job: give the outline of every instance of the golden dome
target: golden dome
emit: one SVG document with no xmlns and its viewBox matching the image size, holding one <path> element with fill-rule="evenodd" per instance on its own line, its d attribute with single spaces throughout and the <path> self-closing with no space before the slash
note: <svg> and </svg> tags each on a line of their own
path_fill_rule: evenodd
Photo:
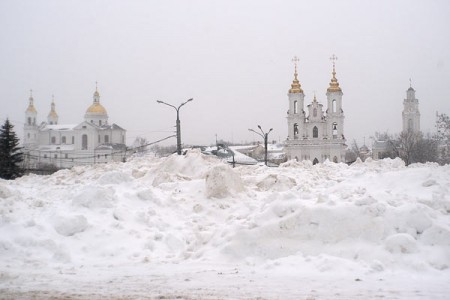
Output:
<svg viewBox="0 0 450 300">
<path fill-rule="evenodd" d="M 291 89 L 289 89 L 289 93 L 303 93 L 303 89 L 302 91 L 301 86 L 297 77 L 298 76 L 297 69 L 297 62 L 300 60 L 295 56 L 292 60 L 293 63 L 294 61 L 295 68 L 294 75 L 294 79 L 292 84 L 291 85 Z"/>
<path fill-rule="evenodd" d="M 52 94 L 52 98 L 51 109 L 49 113 L 48 117 L 55 118 L 56 118 L 57 120 L 58 116 L 55 109 L 54 97 Z"/>
<path fill-rule="evenodd" d="M 48 116 L 48 117 L 57 118 L 58 118 L 58 116 L 56 112 L 57 111 L 52 110 L 52 112 L 51 110 Z"/>
<path fill-rule="evenodd" d="M 35 108 L 33 102 L 34 104 L 34 100 L 32 94 L 32 90 L 30 90 L 29 105 L 26 111 L 27 112 L 33 113 L 37 113 L 36 109 Z"/>
<path fill-rule="evenodd" d="M 34 113 L 38 113 L 37 112 L 33 104 L 30 104 L 27 109 L 26 112 Z"/>
<path fill-rule="evenodd" d="M 342 92 L 342 91 L 339 85 L 337 78 L 336 79 L 335 74 L 336 76 L 335 67 L 333 63 L 333 70 L 332 74 L 333 76 L 331 80 L 329 88 L 328 87 L 327 92 Z"/>
<path fill-rule="evenodd" d="M 87 109 L 86 113 L 104 114 L 108 114 L 107 113 L 106 109 L 99 103 L 97 102 L 93 104 Z"/>
<path fill-rule="evenodd" d="M 301 88 L 301 84 L 300 84 L 298 79 L 297 76 L 298 75 L 296 71 L 294 74 L 294 79 L 292 84 L 291 85 L 291 89 L 289 89 L 289 93 L 303 93 L 303 90 Z"/>
</svg>

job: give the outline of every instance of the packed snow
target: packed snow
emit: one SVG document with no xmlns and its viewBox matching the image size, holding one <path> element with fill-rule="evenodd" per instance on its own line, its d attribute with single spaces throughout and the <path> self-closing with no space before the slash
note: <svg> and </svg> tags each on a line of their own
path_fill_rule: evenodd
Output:
<svg viewBox="0 0 450 300">
<path fill-rule="evenodd" d="M 28 175 L 13 181 L 0 180 L 0 299 L 13 299 L 269 299 L 450 299 L 450 165 L 417 164 L 406 167 L 401 159 L 357 162 L 350 166 L 327 162 L 313 166 L 310 162 L 289 161 L 276 168 L 255 165 L 232 168 L 228 163 L 192 150 L 185 155 L 157 158 L 152 156 L 136 157 L 125 163 L 76 167 L 47 176 Z"/>
</svg>

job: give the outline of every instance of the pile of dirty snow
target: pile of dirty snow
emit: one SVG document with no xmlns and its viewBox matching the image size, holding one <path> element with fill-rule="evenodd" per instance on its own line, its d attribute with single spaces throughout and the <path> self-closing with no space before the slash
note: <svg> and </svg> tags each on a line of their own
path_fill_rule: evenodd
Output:
<svg viewBox="0 0 450 300">
<path fill-rule="evenodd" d="M 290 161 L 275 169 L 262 166 L 240 166 L 233 168 L 211 156 L 205 156 L 198 152 L 190 152 L 184 156 L 174 155 L 166 158 L 136 157 L 131 162 L 78 167 L 60 171 L 50 176 L 28 175 L 13 181 L 0 180 L 0 292 L 15 298 L 44 295 L 76 295 L 88 299 L 103 296 L 119 297 L 129 295 L 133 297 L 173 296 L 215 299 L 253 297 L 295 299 L 310 297 L 317 299 L 360 297 L 398 295 L 398 298 L 424 298 L 445 299 L 450 289 L 450 165 L 418 164 L 407 167 L 400 159 L 358 162 L 350 166 L 328 162 L 314 166 L 310 163 Z"/>
</svg>

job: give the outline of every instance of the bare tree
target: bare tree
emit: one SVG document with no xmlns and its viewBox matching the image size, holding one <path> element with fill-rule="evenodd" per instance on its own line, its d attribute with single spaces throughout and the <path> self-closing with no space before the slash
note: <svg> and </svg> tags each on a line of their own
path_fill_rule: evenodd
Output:
<svg viewBox="0 0 450 300">
<path fill-rule="evenodd" d="M 424 137 L 422 136 L 419 138 L 413 150 L 412 155 L 412 162 L 418 162 L 422 163 L 429 162 L 439 162 L 438 151 L 438 140 L 434 137 L 428 134 L 428 135 Z"/>
<path fill-rule="evenodd" d="M 398 141 L 398 145 L 397 149 L 399 154 L 399 157 L 403 159 L 406 165 L 408 165 L 415 161 L 413 161 L 414 153 L 417 152 L 417 146 L 421 137 L 421 133 L 417 133 L 411 130 L 406 130 L 408 131 L 402 131 L 399 136 Z"/>
<path fill-rule="evenodd" d="M 148 142 L 146 138 L 140 137 L 138 136 L 133 143 L 133 148 L 135 149 L 135 153 L 143 153 L 147 151 L 147 146 Z"/>
<path fill-rule="evenodd" d="M 445 114 L 440 114 L 436 113 L 436 128 L 437 130 L 436 137 L 438 145 L 437 144 L 438 151 L 439 163 L 444 164 L 450 163 L 450 117 Z"/>
</svg>

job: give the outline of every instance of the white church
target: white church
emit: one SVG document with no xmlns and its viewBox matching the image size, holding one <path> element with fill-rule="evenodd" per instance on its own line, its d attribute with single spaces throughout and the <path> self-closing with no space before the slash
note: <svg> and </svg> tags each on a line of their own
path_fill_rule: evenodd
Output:
<svg viewBox="0 0 450 300">
<path fill-rule="evenodd" d="M 344 113 L 342 107 L 342 98 L 343 94 L 336 76 L 334 60 L 338 59 L 333 55 L 333 66 L 332 77 L 326 93 L 327 99 L 327 105 L 325 111 L 323 105 L 318 102 L 315 95 L 311 103 L 306 106 L 307 113 L 304 108 L 305 95 L 298 80 L 297 65 L 298 58 L 294 58 L 295 67 L 294 78 L 288 93 L 289 109 L 287 113 L 288 129 L 288 137 L 285 143 L 285 150 L 287 159 L 295 159 L 299 161 L 309 160 L 314 164 L 323 162 L 327 160 L 334 162 L 345 162 L 346 142 L 344 135 Z"/>
<path fill-rule="evenodd" d="M 57 168 L 69 168 L 78 165 L 82 165 L 100 163 L 105 163 L 113 161 L 123 161 L 126 156 L 126 130 L 115 124 L 108 123 L 108 115 L 106 110 L 100 102 L 100 97 L 97 87 L 93 97 L 93 102 L 88 108 L 84 116 L 84 121 L 78 124 L 59 124 L 58 115 L 55 108 L 54 98 L 52 99 L 51 108 L 47 118 L 47 122 L 37 123 L 37 112 L 34 106 L 34 100 L 31 93 L 30 95 L 28 107 L 25 113 L 24 137 L 23 141 L 25 165 L 29 168 L 38 168 L 51 165 Z"/>
</svg>

